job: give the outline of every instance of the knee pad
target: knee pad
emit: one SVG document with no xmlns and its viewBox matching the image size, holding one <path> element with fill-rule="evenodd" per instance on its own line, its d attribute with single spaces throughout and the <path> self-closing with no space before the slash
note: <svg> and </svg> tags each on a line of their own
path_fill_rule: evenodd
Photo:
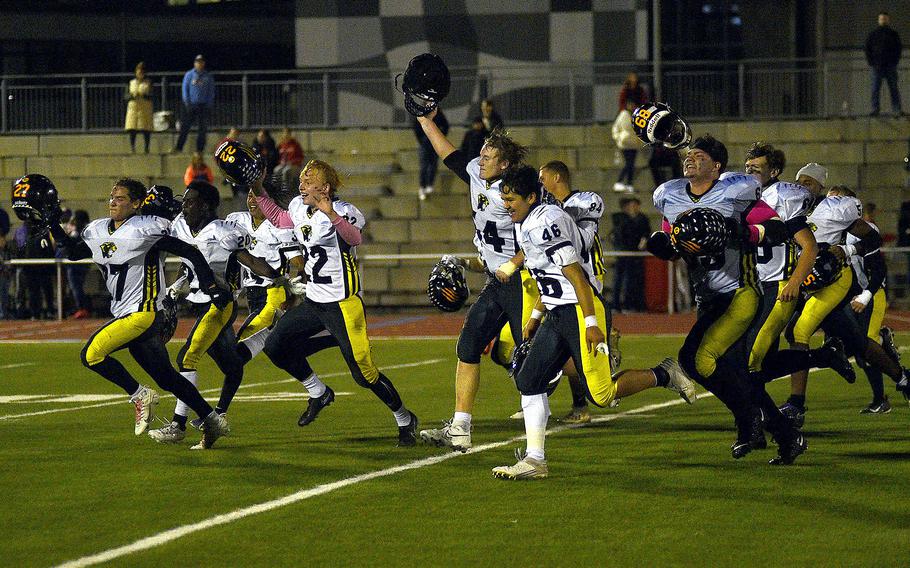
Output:
<svg viewBox="0 0 910 568">
<path fill-rule="evenodd" d="M 456 346 L 456 354 L 459 361 L 470 364 L 480 364 L 481 356 L 484 347 L 483 343 L 474 331 L 463 327 Z"/>
</svg>

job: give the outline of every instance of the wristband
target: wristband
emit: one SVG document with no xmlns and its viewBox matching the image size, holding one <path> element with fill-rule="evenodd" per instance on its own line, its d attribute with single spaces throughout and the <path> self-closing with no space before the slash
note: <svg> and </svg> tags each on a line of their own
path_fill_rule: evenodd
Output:
<svg viewBox="0 0 910 568">
<path fill-rule="evenodd" d="M 530 319 L 539 320 L 541 320 L 544 314 L 544 311 L 533 309 L 530 315 Z"/>
<path fill-rule="evenodd" d="M 872 293 L 868 290 L 863 290 L 860 294 L 853 298 L 853 300 L 864 305 L 864 306 L 868 305 L 868 304 L 872 297 Z"/>
<path fill-rule="evenodd" d="M 857 250 L 855 245 L 839 245 L 843 250 L 846 257 L 853 256 L 857 254 Z"/>
<path fill-rule="evenodd" d="M 502 272 L 508 276 L 511 276 L 518 268 L 518 266 L 510 260 L 500 265 L 497 270 Z"/>
<path fill-rule="evenodd" d="M 586 328 L 594 327 L 598 327 L 597 319 L 595 315 L 590 315 L 592 316 L 585 316 L 584 320 Z"/>
</svg>

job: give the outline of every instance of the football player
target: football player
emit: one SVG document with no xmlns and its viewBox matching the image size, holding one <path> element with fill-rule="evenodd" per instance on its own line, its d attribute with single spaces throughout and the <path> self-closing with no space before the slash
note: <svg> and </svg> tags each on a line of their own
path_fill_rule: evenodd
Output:
<svg viewBox="0 0 910 568">
<path fill-rule="evenodd" d="M 791 347 L 805 353 L 812 335 L 821 326 L 828 334 L 842 339 L 849 353 L 860 357 L 867 363 L 880 369 L 897 383 L 897 389 L 910 398 L 910 374 L 891 358 L 877 342 L 868 340 L 850 313 L 848 297 L 854 282 L 853 272 L 845 260 L 855 253 L 873 259 L 881 244 L 881 238 L 878 232 L 862 219 L 862 204 L 857 198 L 839 195 L 827 197 L 824 185 L 827 178 L 827 170 L 816 163 L 809 163 L 797 172 L 797 182 L 809 188 L 816 197 L 817 203 L 807 219 L 820 247 L 826 247 L 842 264 L 839 276 L 831 283 L 819 290 L 810 292 L 801 311 L 792 328 L 793 341 Z M 806 359 L 801 366 L 802 370 L 791 375 L 791 395 L 781 409 L 795 424 L 801 424 L 805 417 L 805 402 L 809 363 Z M 845 244 L 845 234 L 851 234 L 858 238 L 855 244 Z"/>
<path fill-rule="evenodd" d="M 138 363 L 161 387 L 170 392 L 196 412 L 202 421 L 203 441 L 209 445 L 230 432 L 226 419 L 212 409 L 199 393 L 195 386 L 173 368 L 159 333 L 163 296 L 162 285 L 164 271 L 161 253 L 166 252 L 185 258 L 197 276 L 197 286 L 209 294 L 215 304 L 226 305 L 230 300 L 230 293 L 219 286 L 203 256 L 194 248 L 168 235 L 168 223 L 162 217 L 138 215 L 147 193 L 143 184 L 136 180 L 126 178 L 116 181 L 111 191 L 109 205 L 110 217 L 93 221 L 83 230 L 82 243 L 67 236 L 54 220 L 49 219 L 48 225 L 55 238 L 67 251 L 67 257 L 73 260 L 92 258 L 102 271 L 106 286 L 112 298 L 111 311 L 114 318 L 93 334 L 82 351 L 82 364 L 130 393 L 136 412 L 135 435 L 146 433 L 154 414 L 153 409 L 159 398 L 155 391 L 139 384 L 111 354 L 125 347 Z"/>
<path fill-rule="evenodd" d="M 434 148 L 447 167 L 469 186 L 475 234 L 474 241 L 478 249 L 480 262 L 455 259 L 462 266 L 476 267 L 480 264 L 487 275 L 487 281 L 467 315 L 457 343 L 456 352 L 458 359 L 455 380 L 456 399 L 454 417 L 440 428 L 420 431 L 420 436 L 426 442 L 466 452 L 471 446 L 472 414 L 480 379 L 480 358 L 485 348 L 508 322 L 513 338 L 521 335 L 525 295 L 518 267 L 512 260 L 518 251 L 512 222 L 504 206 L 500 192 L 501 177 L 508 169 L 521 163 L 528 150 L 514 141 L 503 130 L 494 130 L 485 141 L 479 157 L 471 159 L 453 146 L 433 121 L 435 110 L 417 119 Z M 493 275 L 498 272 L 502 281 Z"/>
<path fill-rule="evenodd" d="M 659 186 L 653 194 L 654 207 L 664 216 L 663 230 L 653 233 L 648 241 L 647 249 L 660 258 L 669 260 L 682 256 L 687 265 L 698 303 L 698 318 L 679 353 L 680 364 L 688 375 L 718 397 L 734 415 L 738 436 L 730 448 L 734 459 L 742 458 L 764 441 L 761 410 L 752 402 L 746 334 L 758 310 L 761 298 L 755 259 L 756 246 L 775 245 L 788 239 L 786 227 L 774 210 L 761 200 L 761 186 L 754 177 L 743 174 L 730 174 L 722 178 L 728 159 L 726 147 L 708 134 L 694 140 L 689 147 L 683 165 L 685 178 L 672 180 Z M 670 234 L 671 228 L 678 238 L 679 228 L 672 225 L 692 208 L 706 208 L 721 213 L 725 227 L 699 227 L 710 234 L 726 232 L 726 237 L 715 254 L 699 254 L 700 244 L 680 242 L 676 247 Z M 774 435 L 780 447 L 780 455 L 769 463 L 789 464 L 807 448 L 806 440 L 778 411 L 765 418 L 767 427 Z"/>
<path fill-rule="evenodd" d="M 266 194 L 260 180 L 252 185 L 258 207 L 277 228 L 293 228 L 303 253 L 306 284 L 305 301 L 287 312 L 274 326 L 263 349 L 273 363 L 301 381 L 310 396 L 307 408 L 297 423 L 303 427 L 315 420 L 320 411 L 334 401 L 334 391 L 322 382 L 307 362 L 307 356 L 326 345 L 315 346 L 311 336 L 326 330 L 334 337 L 356 383 L 372 391 L 392 412 L 398 426 L 398 446 L 415 445 L 418 422 L 417 417 L 405 407 L 394 385 L 378 368 L 372 358 L 361 292 L 361 281 L 357 267 L 356 248 L 362 241 L 361 232 L 365 224 L 364 216 L 356 206 L 340 199 L 336 193 L 341 184 L 336 170 L 326 162 L 311 159 L 300 174 L 299 194 L 290 202 L 288 210 L 282 209 Z"/>
<path fill-rule="evenodd" d="M 233 291 L 239 287 L 241 264 L 257 275 L 270 279 L 274 285 L 284 285 L 273 281 L 280 276 L 266 261 L 254 256 L 247 250 L 251 244 L 251 237 L 242 227 L 217 217 L 217 210 L 220 200 L 217 189 L 206 182 L 196 180 L 188 185 L 183 197 L 182 214 L 173 221 L 170 228 L 171 235 L 200 251 L 213 272 L 220 285 Z M 243 361 L 238 354 L 233 326 L 237 308 L 233 293 L 226 304 L 220 305 L 201 287 L 198 274 L 189 266 L 183 265 L 190 290 L 186 298 L 197 318 L 191 332 L 179 352 L 177 361 L 180 372 L 192 384 L 197 384 L 199 359 L 207 352 L 225 375 L 219 401 L 215 409 L 221 415 L 225 414 L 243 378 Z M 172 421 L 161 428 L 148 432 L 151 438 L 161 443 L 178 443 L 186 437 L 187 407 L 184 400 L 177 400 Z M 204 439 L 191 449 L 209 449 L 213 445 Z M 176 296 L 183 296 L 178 290 L 183 283 L 175 283 L 168 293 Z"/>
<path fill-rule="evenodd" d="M 868 340 L 879 342 L 890 357 L 899 363 L 900 356 L 893 342 L 893 335 L 890 329 L 882 326 L 887 304 L 885 292 L 885 283 L 887 279 L 887 271 L 881 250 L 862 256 L 858 254 L 851 255 L 848 260 L 853 270 L 855 278 L 854 286 L 850 293 L 851 299 L 850 304 L 861 330 L 865 331 Z M 861 414 L 885 414 L 891 411 L 890 402 L 884 391 L 882 371 L 858 357 L 857 361 L 865 372 L 873 394 L 873 400 L 869 405 L 861 410 Z M 828 190 L 827 196 L 845 196 L 856 197 L 856 193 L 844 186 L 834 186 Z M 854 245 L 860 240 L 849 232 L 846 236 L 846 245 Z M 864 215 L 864 220 L 875 230 L 880 232 L 875 224 Z"/>
<path fill-rule="evenodd" d="M 626 397 L 651 387 L 662 386 L 678 393 L 690 404 L 694 399 L 694 385 L 671 358 L 650 369 L 621 371 L 614 376 L 606 340 L 611 324 L 610 308 L 601 295 L 602 283 L 594 275 L 593 259 L 587 251 L 589 247 L 575 221 L 560 205 L 543 204 L 538 172 L 527 166 L 507 171 L 502 180 L 501 193 L 504 205 L 514 223 L 526 264 L 538 286 L 540 298 L 523 331 L 523 339 L 533 339 L 528 354 L 516 376 L 516 385 L 520 393 L 527 437 L 527 449 L 515 465 L 495 467 L 492 471 L 495 477 L 505 479 L 531 479 L 547 477 L 548 473 L 544 444 L 549 409 L 547 386 L 551 377 L 571 359 L 579 373 L 587 397 L 597 406 L 608 406 L 615 397 Z"/>
</svg>

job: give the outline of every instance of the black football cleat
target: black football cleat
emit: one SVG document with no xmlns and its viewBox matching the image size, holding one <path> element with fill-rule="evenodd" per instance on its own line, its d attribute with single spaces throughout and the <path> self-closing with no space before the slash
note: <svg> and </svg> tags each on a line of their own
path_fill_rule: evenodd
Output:
<svg viewBox="0 0 910 568">
<path fill-rule="evenodd" d="M 789 402 L 779 407 L 780 412 L 789 420 L 794 427 L 798 429 L 803 426 L 805 419 L 806 408 L 801 408 Z"/>
<path fill-rule="evenodd" d="M 764 437 L 762 415 L 761 411 L 756 409 L 750 412 L 749 417 L 744 419 L 737 419 L 736 423 L 737 429 L 737 438 L 731 447 L 731 454 L 734 459 L 740 459 L 744 457 L 754 449 L 766 447 L 767 443 Z"/>
<path fill-rule="evenodd" d="M 317 398 L 310 398 L 308 402 L 308 406 L 305 412 L 300 417 L 297 424 L 302 427 L 306 426 L 314 421 L 323 408 L 327 407 L 334 401 L 335 395 L 334 391 L 327 386 L 323 395 Z"/>
<path fill-rule="evenodd" d="M 407 425 L 398 427 L 398 440 L 397 447 L 410 447 L 416 445 L 418 428 L 418 419 L 414 413 L 409 411 L 411 419 L 410 423 Z"/>
<path fill-rule="evenodd" d="M 798 429 L 793 429 L 791 436 L 786 436 L 785 440 L 779 443 L 779 455 L 769 461 L 769 465 L 789 465 L 793 463 L 797 457 L 805 452 L 808 447 L 808 443 L 804 435 Z"/>
<path fill-rule="evenodd" d="M 842 340 L 836 337 L 829 337 L 822 346 L 822 349 L 828 350 L 830 355 L 830 368 L 844 378 L 848 383 L 853 384 L 856 380 L 856 375 L 847 355 Z"/>
<path fill-rule="evenodd" d="M 880 329 L 880 336 L 882 340 L 882 346 L 888 356 L 897 363 L 900 364 L 900 354 L 895 344 L 892 328 L 885 326 Z"/>
</svg>

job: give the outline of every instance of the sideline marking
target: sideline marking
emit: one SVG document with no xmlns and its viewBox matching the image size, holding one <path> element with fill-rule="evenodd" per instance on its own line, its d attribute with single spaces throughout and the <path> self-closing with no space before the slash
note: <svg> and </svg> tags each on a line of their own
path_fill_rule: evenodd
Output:
<svg viewBox="0 0 910 568">
<path fill-rule="evenodd" d="M 33 362 L 25 362 L 23 363 L 17 363 L 2 365 L 0 365 L 0 369 L 8 369 L 17 368 L 37 365 Z"/>
<path fill-rule="evenodd" d="M 132 543 L 60 564 L 61 568 L 79 568 L 110 561 L 131 554 L 160 546 L 190 534 L 266 512 L 338 490 L 349 486 L 411 470 L 426 467 L 465 455 L 478 453 L 508 445 L 523 440 L 526 436 L 517 436 L 505 440 L 476 446 L 464 454 L 457 452 L 451 452 L 343 479 L 292 493 L 283 497 L 234 510 L 230 512 L 214 516 L 195 523 L 179 526 L 136 541 Z M 620 413 L 595 417 L 590 423 L 608 422 L 628 416 L 685 403 L 680 397 L 666 402 L 648 405 Z M 557 434 L 564 431 L 586 427 L 585 423 L 575 425 L 562 425 L 547 430 L 547 435 Z M 699 393 L 699 399 L 707 398 L 714 395 L 708 393 Z"/>
<path fill-rule="evenodd" d="M 51 409 L 26 413 L 7 415 L 0 415 L 0 421 L 11 420 L 36 416 L 87 409 L 117 405 L 124 404 L 123 395 L 117 395 L 120 400 L 95 404 L 66 408 Z M 446 361 L 446 359 L 438 358 L 408 363 L 385 366 L 381 369 L 397 369 L 421 366 L 430 365 Z M 298 382 L 296 378 L 291 377 L 277 381 L 268 381 L 256 383 L 241 384 L 239 388 L 249 388 L 259 386 Z M 349 371 L 329 373 L 322 377 L 326 378 L 350 375 Z M 221 387 L 207 389 L 201 390 L 200 393 L 205 393 L 220 392 Z M 170 394 L 161 393 L 161 399 L 170 398 L 175 398 Z"/>
<path fill-rule="evenodd" d="M 41 394 L 37 395 L 22 395 L 0 396 L 0 404 L 37 404 L 60 403 L 88 403 L 103 402 L 115 400 L 122 400 L 123 396 L 116 394 L 74 394 L 62 395 Z M 233 401 L 261 401 L 306 400 L 310 398 L 306 391 L 296 392 L 276 392 L 257 394 L 240 394 L 234 397 Z M 345 392 L 335 391 L 335 396 L 352 396 L 354 392 Z"/>
</svg>

